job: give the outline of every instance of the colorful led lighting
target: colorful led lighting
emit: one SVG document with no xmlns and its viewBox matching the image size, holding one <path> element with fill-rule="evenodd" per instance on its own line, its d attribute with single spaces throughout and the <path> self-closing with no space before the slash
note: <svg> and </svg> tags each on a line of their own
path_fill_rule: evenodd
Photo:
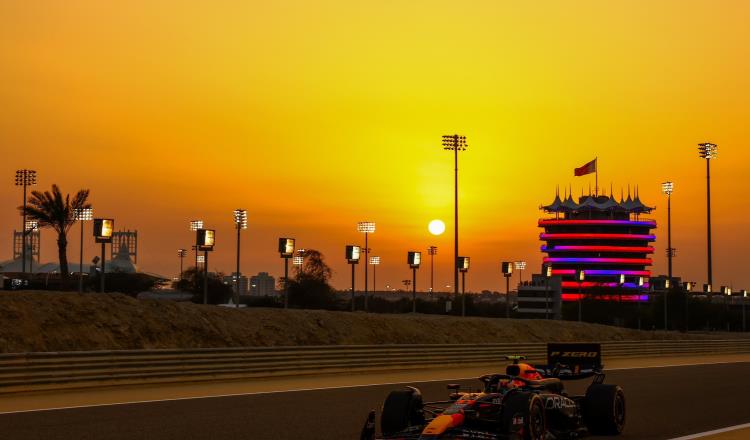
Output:
<svg viewBox="0 0 750 440">
<path fill-rule="evenodd" d="M 541 240 L 559 240 L 582 239 L 607 240 L 606 239 L 620 240 L 655 241 L 655 235 L 649 234 L 614 234 L 604 233 L 600 234 L 592 233 L 543 233 L 539 235 Z"/>
<path fill-rule="evenodd" d="M 591 269 L 587 269 L 585 273 L 587 277 L 592 276 L 618 276 L 621 274 L 628 276 L 639 276 L 650 277 L 652 272 L 645 270 L 640 271 L 634 270 L 609 270 Z M 576 272 L 575 269 L 552 269 L 552 275 L 575 275 Z"/>
<path fill-rule="evenodd" d="M 644 302 L 648 301 L 648 295 L 634 295 L 630 294 L 621 296 L 622 301 L 633 302 L 639 301 Z M 581 297 L 585 298 L 587 296 L 575 293 L 563 293 L 561 296 L 562 301 L 568 302 L 569 301 L 578 301 Z M 597 300 L 616 301 L 620 301 L 620 295 L 596 295 L 590 297 Z"/>
<path fill-rule="evenodd" d="M 652 260 L 648 258 L 644 259 L 614 258 L 602 258 L 598 257 L 592 258 L 566 257 L 546 257 L 542 260 L 546 263 L 581 264 L 587 263 L 594 264 L 613 264 L 636 265 L 652 265 Z"/>
<path fill-rule="evenodd" d="M 543 245 L 541 248 L 542 252 L 607 252 L 630 253 L 654 253 L 654 247 L 649 246 L 645 247 L 617 246 L 574 246 L 570 245 L 554 246 Z"/>
<path fill-rule="evenodd" d="M 613 288 L 620 288 L 619 284 L 615 282 L 582 282 L 580 288 L 583 289 L 598 288 L 602 287 Z M 640 287 L 635 283 L 631 282 L 632 283 L 624 283 L 622 288 L 627 289 L 634 289 L 638 288 L 647 289 L 650 287 L 649 283 L 644 283 L 644 286 Z M 573 281 L 562 281 L 562 288 L 574 289 L 578 289 L 579 287 L 577 282 Z"/>
<path fill-rule="evenodd" d="M 610 225 L 631 226 L 656 227 L 656 221 L 654 220 L 635 221 L 631 220 L 570 220 L 548 219 L 540 219 L 538 223 L 541 226 L 564 225 Z"/>
</svg>

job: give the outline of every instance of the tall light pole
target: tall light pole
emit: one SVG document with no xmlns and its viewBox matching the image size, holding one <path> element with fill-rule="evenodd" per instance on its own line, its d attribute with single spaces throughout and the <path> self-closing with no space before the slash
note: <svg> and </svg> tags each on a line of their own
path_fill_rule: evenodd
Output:
<svg viewBox="0 0 750 440">
<path fill-rule="evenodd" d="M 576 280 L 578 284 L 578 322 L 582 322 L 582 303 L 583 299 L 582 288 L 582 284 L 585 279 L 585 271 L 581 269 L 576 269 Z"/>
<path fill-rule="evenodd" d="M 683 289 L 685 292 L 685 331 L 688 332 L 689 330 L 689 308 L 690 296 L 691 292 L 695 285 L 695 282 L 683 282 Z"/>
<path fill-rule="evenodd" d="M 190 231 L 194 232 L 198 230 L 203 228 L 203 220 L 191 220 L 190 223 Z M 198 265 L 198 247 L 199 246 L 195 245 L 191 247 L 195 252 L 195 261 L 194 261 L 196 269 L 197 271 Z"/>
<path fill-rule="evenodd" d="M 545 279 L 545 319 L 548 320 L 549 318 L 549 298 L 550 288 L 549 290 L 550 279 L 552 276 L 552 266 L 549 264 L 543 266 L 543 272 Z"/>
<path fill-rule="evenodd" d="M 501 262 L 501 269 L 502 273 L 506 280 L 506 318 L 510 318 L 511 299 L 510 298 L 510 278 L 512 275 L 514 264 L 511 262 Z"/>
<path fill-rule="evenodd" d="M 434 293 L 434 256 L 438 254 L 437 253 L 438 248 L 435 246 L 430 246 L 428 249 L 428 254 L 430 257 L 430 293 Z"/>
<path fill-rule="evenodd" d="M 377 292 L 376 285 L 376 268 L 380 263 L 381 261 L 379 256 L 373 256 L 369 258 L 369 264 L 373 266 L 373 292 Z"/>
<path fill-rule="evenodd" d="M 21 169 L 16 171 L 15 180 L 15 186 L 23 186 L 23 194 L 22 227 L 22 253 L 22 272 L 26 273 L 26 218 L 27 196 L 27 187 L 36 184 L 36 170 Z"/>
<path fill-rule="evenodd" d="M 355 310 L 355 265 L 359 263 L 361 250 L 360 246 L 352 245 L 347 245 L 346 247 L 345 254 L 347 261 L 351 266 L 351 311 L 354 312 Z"/>
<path fill-rule="evenodd" d="M 293 257 L 295 252 L 295 244 L 296 240 L 293 238 L 279 238 L 278 249 L 280 257 L 284 259 L 284 309 L 288 308 L 288 269 L 289 259 Z"/>
<path fill-rule="evenodd" d="M 39 230 L 39 222 L 35 220 L 26 220 L 24 230 L 22 236 L 32 235 L 32 241 L 30 245 L 31 250 L 32 254 L 29 259 L 29 270 L 33 275 L 33 260 L 34 262 L 33 253 L 33 234 Z"/>
<path fill-rule="evenodd" d="M 208 304 L 208 255 L 209 251 L 213 251 L 215 244 L 215 230 L 201 228 L 196 231 L 196 246 L 198 250 L 204 251 L 203 260 L 204 258 L 203 275 L 203 304 Z"/>
<path fill-rule="evenodd" d="M 235 303 L 236 308 L 239 308 L 240 294 L 240 244 L 241 230 L 247 229 L 247 211 L 244 209 L 236 209 L 233 213 L 234 222 L 237 230 L 236 259 L 236 266 L 235 289 L 236 296 Z"/>
<path fill-rule="evenodd" d="M 675 254 L 675 250 L 672 246 L 671 235 L 671 196 L 674 186 L 673 182 L 669 181 L 662 183 L 662 192 L 667 195 L 668 203 L 668 219 L 667 224 L 668 228 L 667 243 L 667 248 L 666 253 L 668 261 L 668 278 L 670 289 L 673 277 L 673 269 L 672 260 Z M 669 288 L 666 288 L 664 295 L 664 314 L 665 330 L 667 330 L 668 314 L 668 300 Z"/>
<path fill-rule="evenodd" d="M 718 146 L 715 144 L 706 142 L 699 144 L 699 156 L 706 161 L 707 196 L 707 270 L 708 284 L 713 286 L 712 277 L 712 251 L 711 228 L 711 209 L 710 198 L 711 194 L 710 185 L 710 160 L 716 158 L 718 153 Z"/>
<path fill-rule="evenodd" d="M 365 254 L 365 263 L 369 262 L 369 255 L 368 234 L 375 232 L 375 223 L 370 221 L 362 221 L 357 223 L 357 231 L 365 234 L 365 244 L 364 248 Z M 364 308 L 367 312 L 369 308 L 368 303 L 369 290 L 368 283 L 368 264 L 364 264 L 365 273 L 365 277 Z"/>
<path fill-rule="evenodd" d="M 444 150 L 450 150 L 454 152 L 454 261 L 453 265 L 454 277 L 454 298 L 458 296 L 459 291 L 458 272 L 459 245 L 458 206 L 458 152 L 467 150 L 466 136 L 456 134 L 452 135 L 442 135 L 442 145 Z"/>
<path fill-rule="evenodd" d="M 114 230 L 114 219 L 99 219 L 94 219 L 94 223 L 93 234 L 97 243 L 101 243 L 101 263 L 100 286 L 100 292 L 105 293 L 106 249 L 106 244 L 111 243 Z"/>
<path fill-rule="evenodd" d="M 519 285 L 522 284 L 522 271 L 525 270 L 526 266 L 526 262 L 524 261 L 518 261 L 514 262 L 514 268 L 518 271 L 519 275 Z"/>
<path fill-rule="evenodd" d="M 461 301 L 462 311 L 462 317 L 466 317 L 466 303 L 465 298 L 466 300 L 465 289 L 465 276 L 469 269 L 470 263 L 470 257 L 459 257 L 459 270 L 461 274 L 462 282 L 461 293 L 462 297 Z"/>
<path fill-rule="evenodd" d="M 742 331 L 746 333 L 746 305 L 748 294 L 747 290 L 743 289 L 740 293 L 741 293 L 742 309 Z"/>
<path fill-rule="evenodd" d="M 416 270 L 420 267 L 421 261 L 421 252 L 409 251 L 407 254 L 407 262 L 412 270 L 412 313 L 416 313 Z"/>
<path fill-rule="evenodd" d="M 186 249 L 178 249 L 177 253 L 180 260 L 180 268 L 179 279 L 182 280 L 184 271 L 183 268 L 184 257 L 188 254 Z"/>
<path fill-rule="evenodd" d="M 89 221 L 93 220 L 93 208 L 74 208 L 74 219 L 80 222 L 80 241 L 79 258 L 80 256 L 79 265 L 79 282 L 78 288 L 79 294 L 83 292 L 83 253 L 84 231 L 84 221 Z"/>
</svg>

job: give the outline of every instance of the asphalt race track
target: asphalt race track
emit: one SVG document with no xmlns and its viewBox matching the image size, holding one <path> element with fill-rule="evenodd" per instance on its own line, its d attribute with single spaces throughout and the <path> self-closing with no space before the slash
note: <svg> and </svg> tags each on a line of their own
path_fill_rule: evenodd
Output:
<svg viewBox="0 0 750 440">
<path fill-rule="evenodd" d="M 264 439 L 356 439 L 368 410 L 378 408 L 393 385 L 374 386 L 208 398 L 0 414 L 0 439 L 35 439 L 34 440 L 71 439 L 79 440 L 128 439 L 209 439 L 213 440 Z M 750 422 L 750 362 L 739 363 L 617 370 L 608 373 L 607 382 L 620 384 L 625 389 L 628 407 L 628 425 L 622 439 L 665 439 Z M 446 396 L 445 381 L 415 384 L 421 388 L 427 400 L 442 399 Z M 569 391 L 578 392 L 582 384 L 569 386 Z M 465 380 L 463 384 L 479 384 L 474 380 Z"/>
</svg>

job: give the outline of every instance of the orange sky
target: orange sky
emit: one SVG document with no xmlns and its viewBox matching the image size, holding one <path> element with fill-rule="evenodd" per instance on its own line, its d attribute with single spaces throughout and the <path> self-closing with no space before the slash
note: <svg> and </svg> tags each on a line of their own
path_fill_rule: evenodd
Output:
<svg viewBox="0 0 750 440">
<path fill-rule="evenodd" d="M 355 228 L 358 219 L 378 222 L 370 245 L 383 261 L 378 272 L 379 287 L 409 278 L 406 251 L 439 246 L 437 285 L 451 282 L 451 234 L 431 239 L 425 225 L 432 218 L 452 219 L 452 160 L 440 147 L 440 135 L 457 132 L 468 136 L 469 150 L 461 155 L 462 253 L 473 258 L 467 289 L 500 289 L 499 261 L 525 258 L 536 271 L 541 261 L 536 223 L 539 204 L 552 201 L 555 186 L 573 184 L 576 195 L 594 179 L 572 177 L 572 170 L 598 155 L 602 187 L 639 184 L 643 201 L 660 208 L 651 215 L 664 225 L 666 214 L 659 183 L 673 179 L 675 274 L 700 282 L 705 281 L 705 165 L 697 156 L 697 142 L 709 140 L 720 145 L 720 158 L 713 163 L 715 283 L 750 288 L 747 269 L 749 169 L 750 35 L 747 3 L 735 1 L 533 2 L 346 2 L 135 1 L 123 3 L 71 0 L 63 2 L 0 2 L 0 174 L 7 177 L 0 190 L 5 212 L 0 224 L 0 259 L 9 258 L 20 193 L 12 184 L 15 168 L 36 168 L 42 190 L 57 182 L 66 192 L 90 187 L 96 216 L 114 216 L 117 228 L 138 229 L 141 237 L 140 267 L 172 277 L 178 268 L 176 248 L 191 246 L 188 220 L 200 217 L 217 230 L 217 250 L 211 256 L 211 268 L 231 272 L 234 258 L 233 208 L 248 208 L 250 228 L 243 236 L 243 273 L 280 272 L 283 265 L 274 248 L 278 236 L 295 236 L 301 246 L 323 250 L 335 271 L 334 285 L 344 287 L 350 282 L 342 247 L 362 240 Z M 43 232 L 43 260 L 54 260 L 54 236 Z M 655 272 L 664 271 L 664 228 L 660 228 Z M 77 259 L 77 225 L 71 238 L 70 258 Z M 87 230 L 86 261 L 93 257 L 94 245 Z M 426 285 L 428 270 L 421 270 L 419 288 Z"/>
</svg>

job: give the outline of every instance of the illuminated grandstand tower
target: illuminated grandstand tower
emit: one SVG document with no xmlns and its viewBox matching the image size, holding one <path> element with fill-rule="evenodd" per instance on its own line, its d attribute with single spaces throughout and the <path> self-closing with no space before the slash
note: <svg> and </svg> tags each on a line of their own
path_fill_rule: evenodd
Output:
<svg viewBox="0 0 750 440">
<path fill-rule="evenodd" d="M 538 225 L 544 229 L 539 238 L 546 243 L 540 249 L 547 254 L 543 261 L 552 266 L 552 275 L 562 276 L 562 301 L 575 301 L 579 299 L 579 287 L 584 297 L 605 300 L 619 300 L 621 293 L 623 301 L 646 301 L 649 297 L 644 293 L 649 287 L 650 269 L 654 247 L 650 244 L 656 239 L 651 230 L 656 228 L 656 221 L 640 217 L 654 209 L 643 204 L 636 191 L 635 198 L 622 199 L 618 202 L 612 195 L 582 196 L 576 203 L 570 195 L 561 200 L 558 192 L 552 204 L 540 208 L 551 217 L 538 220 Z M 574 279 L 577 269 L 585 271 L 585 281 L 580 284 Z M 625 276 L 625 283 L 621 286 L 619 282 L 621 274 Z M 637 286 L 640 276 L 645 281 L 642 287 Z"/>
</svg>

